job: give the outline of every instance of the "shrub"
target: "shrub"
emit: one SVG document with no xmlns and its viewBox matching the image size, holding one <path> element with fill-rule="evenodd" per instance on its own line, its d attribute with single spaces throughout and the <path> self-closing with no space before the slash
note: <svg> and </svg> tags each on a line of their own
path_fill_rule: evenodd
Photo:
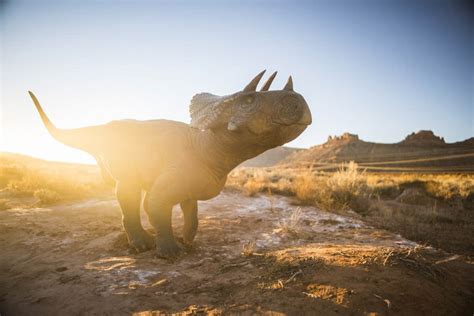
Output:
<svg viewBox="0 0 474 316">
<path fill-rule="evenodd" d="M 289 218 L 279 222 L 279 225 L 282 231 L 290 234 L 296 236 L 298 235 L 298 230 L 300 229 L 302 216 L 302 211 L 300 207 L 295 208 L 297 209 L 293 209 L 291 213 Z"/>
<path fill-rule="evenodd" d="M 323 175 L 315 173 L 310 170 L 304 172 L 299 175 L 296 180 L 293 188 L 298 199 L 303 202 L 309 204 L 315 204 L 320 207 L 327 210 L 332 210 L 345 209 L 349 207 L 358 210 L 367 206 L 367 203 L 364 203 L 369 194 L 366 178 L 363 172 L 358 171 L 358 166 L 353 162 L 342 165 L 339 170 L 331 175 Z"/>
<path fill-rule="evenodd" d="M 58 193 L 54 191 L 47 189 L 39 189 L 34 192 L 34 197 L 36 197 L 41 205 L 47 204 L 51 204 L 59 201 L 60 197 Z"/>
<path fill-rule="evenodd" d="M 370 195 L 369 190 L 364 172 L 359 172 L 357 163 L 351 162 L 348 164 L 342 165 L 337 172 L 336 172 L 328 179 L 327 183 L 336 206 L 344 208 L 348 206 L 358 211 L 363 201 Z"/>
</svg>

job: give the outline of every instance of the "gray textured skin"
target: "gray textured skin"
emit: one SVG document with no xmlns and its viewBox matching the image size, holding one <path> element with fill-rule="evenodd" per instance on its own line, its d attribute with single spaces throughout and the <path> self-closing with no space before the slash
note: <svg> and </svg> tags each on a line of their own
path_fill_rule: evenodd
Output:
<svg viewBox="0 0 474 316">
<path fill-rule="evenodd" d="M 94 156 L 105 179 L 116 184 L 116 194 L 123 213 L 123 224 L 130 244 L 138 251 L 144 251 L 155 247 L 159 257 L 172 258 L 178 256 L 181 249 L 173 235 L 171 220 L 172 207 L 179 203 L 184 215 L 183 244 L 191 244 L 196 234 L 198 225 L 197 210 L 197 201 L 213 198 L 222 190 L 229 172 L 240 163 L 269 149 L 291 141 L 301 134 L 311 122 L 311 113 L 303 97 L 294 91 L 291 76 L 283 90 L 268 91 L 276 72 L 271 76 L 260 91 L 255 90 L 264 70 L 241 91 L 227 96 L 219 97 L 206 93 L 196 94 L 190 104 L 191 124 L 167 120 L 155 120 L 145 121 L 129 120 L 113 121 L 107 124 L 76 129 L 58 129 L 49 120 L 33 93 L 29 92 L 46 127 L 53 137 L 64 144 L 84 150 Z M 155 239 L 142 228 L 140 218 L 141 192 L 145 192 L 143 205 L 151 223 L 157 233 Z"/>
</svg>

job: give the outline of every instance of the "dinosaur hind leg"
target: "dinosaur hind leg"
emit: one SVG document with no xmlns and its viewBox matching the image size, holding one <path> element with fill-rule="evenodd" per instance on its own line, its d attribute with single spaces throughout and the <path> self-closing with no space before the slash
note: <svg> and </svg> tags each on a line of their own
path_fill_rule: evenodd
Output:
<svg viewBox="0 0 474 316">
<path fill-rule="evenodd" d="M 172 210 L 173 206 L 184 200 L 186 192 L 183 192 L 182 185 L 179 180 L 179 176 L 172 174 L 166 174 L 158 177 L 148 192 L 146 197 L 147 203 L 146 207 L 150 222 L 157 232 L 156 243 L 157 254 L 159 257 L 170 258 L 175 258 L 180 255 L 181 250 L 176 241 L 173 234 L 172 221 Z"/>
<path fill-rule="evenodd" d="M 193 241 L 197 232 L 198 226 L 198 219 L 197 215 L 198 209 L 197 200 L 187 200 L 180 203 L 184 218 L 183 235 L 183 241 L 185 245 L 190 245 Z"/>
<path fill-rule="evenodd" d="M 122 211 L 122 222 L 128 238 L 129 244 L 139 252 L 141 252 L 152 249 L 154 246 L 154 242 L 153 237 L 148 234 L 143 228 L 141 224 L 140 213 L 141 189 L 137 186 L 124 184 L 126 183 L 118 182 L 116 188 L 116 195 Z"/>
</svg>

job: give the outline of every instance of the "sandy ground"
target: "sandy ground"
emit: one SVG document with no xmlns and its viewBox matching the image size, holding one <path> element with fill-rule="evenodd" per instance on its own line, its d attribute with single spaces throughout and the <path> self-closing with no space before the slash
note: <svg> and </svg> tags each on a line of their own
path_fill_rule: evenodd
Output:
<svg viewBox="0 0 474 316">
<path fill-rule="evenodd" d="M 16 208 L 0 212 L 0 315 L 156 315 L 161 313 L 204 314 L 333 315 L 395 314 L 406 315 L 471 315 L 474 311 L 474 265 L 467 258 L 423 247 L 394 234 L 367 226 L 354 215 L 346 217 L 324 212 L 312 207 L 293 205 L 291 199 L 275 196 L 246 197 L 236 193 L 226 192 L 212 200 L 200 203 L 200 226 L 194 247 L 174 263 L 155 258 L 153 251 L 137 254 L 128 247 L 121 225 L 121 216 L 117 202 L 113 200 L 92 200 L 81 203 L 42 208 Z M 174 215 L 175 232 L 179 236 L 182 223 L 181 212 L 176 208 Z"/>
</svg>

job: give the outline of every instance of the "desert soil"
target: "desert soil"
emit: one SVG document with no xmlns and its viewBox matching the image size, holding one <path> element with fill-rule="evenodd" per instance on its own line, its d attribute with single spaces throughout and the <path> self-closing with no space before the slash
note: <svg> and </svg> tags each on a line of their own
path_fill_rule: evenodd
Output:
<svg viewBox="0 0 474 316">
<path fill-rule="evenodd" d="M 193 247 L 174 263 L 156 258 L 153 251 L 137 254 L 128 247 L 122 227 L 119 207 L 115 200 L 93 200 L 44 208 L 20 207 L 0 212 L 0 315 L 157 315 L 161 313 L 202 314 L 334 315 L 394 314 L 409 315 L 472 315 L 474 308 L 474 264 L 469 258 L 418 245 L 397 235 L 365 225 L 355 214 L 344 216 L 324 212 L 309 206 L 298 206 L 289 198 L 274 196 L 245 197 L 237 193 L 225 192 L 213 200 L 200 202 L 200 228 Z M 179 236 L 182 224 L 181 211 L 177 208 L 174 212 L 175 232 Z"/>
</svg>

